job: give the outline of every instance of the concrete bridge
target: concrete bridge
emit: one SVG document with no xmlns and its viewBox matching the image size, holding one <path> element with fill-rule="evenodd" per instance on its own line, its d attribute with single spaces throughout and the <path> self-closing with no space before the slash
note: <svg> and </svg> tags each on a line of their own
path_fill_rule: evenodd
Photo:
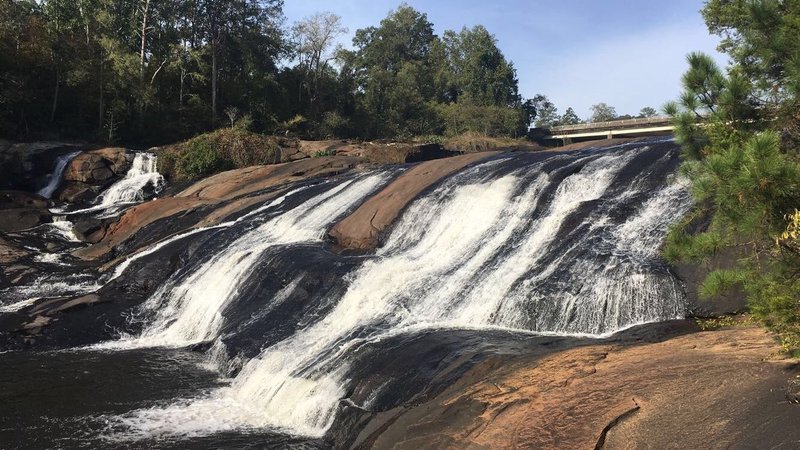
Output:
<svg viewBox="0 0 800 450">
<path fill-rule="evenodd" d="M 658 116 L 656 117 L 628 119 L 611 121 L 557 126 L 547 129 L 531 129 L 531 133 L 537 135 L 546 140 L 556 140 L 563 144 L 567 144 L 578 141 L 609 139 L 616 137 L 624 137 L 653 136 L 670 134 L 674 129 L 668 116 Z"/>
</svg>

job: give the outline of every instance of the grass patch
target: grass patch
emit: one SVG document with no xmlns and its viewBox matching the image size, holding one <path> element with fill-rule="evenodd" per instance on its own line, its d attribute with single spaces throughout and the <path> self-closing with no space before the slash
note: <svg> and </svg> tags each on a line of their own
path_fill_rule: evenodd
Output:
<svg viewBox="0 0 800 450">
<path fill-rule="evenodd" d="M 503 149 L 516 148 L 524 150 L 539 150 L 541 147 L 523 138 L 492 137 L 479 133 L 469 131 L 458 135 L 449 137 L 438 135 L 429 135 L 417 137 L 413 141 L 416 143 L 433 143 L 441 145 L 448 150 L 468 153 Z"/>
<path fill-rule="evenodd" d="M 741 314 L 739 315 L 729 315 L 712 318 L 696 318 L 695 322 L 702 331 L 713 331 L 721 329 L 734 328 L 746 328 L 760 325 L 750 314 Z"/>
</svg>

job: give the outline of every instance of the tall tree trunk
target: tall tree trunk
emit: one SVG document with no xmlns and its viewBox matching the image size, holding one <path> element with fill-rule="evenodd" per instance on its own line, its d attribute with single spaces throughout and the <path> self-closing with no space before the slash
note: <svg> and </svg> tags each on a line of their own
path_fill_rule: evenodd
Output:
<svg viewBox="0 0 800 450">
<path fill-rule="evenodd" d="M 181 68 L 180 80 L 179 99 L 179 110 L 182 110 L 183 106 L 184 91 L 184 87 L 186 74 L 186 70 L 185 68 Z"/>
<path fill-rule="evenodd" d="M 50 118 L 50 123 L 53 123 L 54 121 L 57 108 L 59 94 L 60 82 L 60 71 L 57 64 L 56 67 L 55 86 Z"/>
<path fill-rule="evenodd" d="M 149 6 L 150 0 L 144 0 L 144 5 L 142 10 L 141 33 L 140 60 L 140 80 L 143 86 L 144 82 L 145 57 L 146 51 L 146 43 L 147 25 Z"/>
<path fill-rule="evenodd" d="M 104 121 L 104 81 L 103 77 L 104 73 L 103 68 L 104 67 L 102 53 L 102 49 L 99 54 L 100 55 L 99 74 L 99 97 L 98 120 L 98 135 L 102 129 Z"/>
<path fill-rule="evenodd" d="M 217 41 L 215 37 L 211 42 L 212 60 L 212 126 L 215 126 L 217 122 L 217 85 L 218 72 L 217 63 L 218 65 L 217 57 Z"/>
</svg>

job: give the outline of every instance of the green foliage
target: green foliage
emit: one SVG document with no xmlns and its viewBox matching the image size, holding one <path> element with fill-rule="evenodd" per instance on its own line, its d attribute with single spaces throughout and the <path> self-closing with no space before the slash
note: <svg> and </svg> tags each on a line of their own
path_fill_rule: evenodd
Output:
<svg viewBox="0 0 800 450">
<path fill-rule="evenodd" d="M 532 100 L 534 111 L 534 123 L 537 128 L 548 128 L 559 124 L 561 120 L 557 113 L 557 109 L 553 103 L 544 95 L 538 94 Z"/>
<path fill-rule="evenodd" d="M 695 321 L 702 331 L 711 331 L 726 328 L 747 327 L 751 327 L 755 325 L 752 315 L 734 316 L 736 315 L 728 315 L 715 318 L 696 319 Z"/>
<path fill-rule="evenodd" d="M 583 122 L 576 113 L 572 107 L 568 107 L 564 114 L 559 121 L 559 125 L 574 125 L 579 124 Z"/>
<path fill-rule="evenodd" d="M 403 4 L 375 26 L 356 31 L 353 52 L 333 48 L 338 36 L 346 31 L 337 15 L 321 12 L 298 22 L 289 30 L 283 28 L 282 0 L 233 2 L 222 0 L 123 2 L 100 0 L 81 2 L 15 0 L 0 3 L 0 134 L 9 138 L 28 139 L 50 135 L 145 145 L 173 142 L 225 125 L 265 133 L 294 134 L 316 138 L 333 137 L 393 138 L 446 132 L 439 106 L 454 104 L 488 108 L 482 114 L 494 121 L 488 128 L 514 137 L 524 132 L 534 108 L 519 96 L 516 71 L 497 46 L 496 38 L 482 26 L 444 32 L 440 39 L 425 14 Z M 513 115 L 521 125 L 509 126 Z M 284 67 L 277 62 L 288 60 L 294 63 Z"/>
<path fill-rule="evenodd" d="M 663 251 L 671 261 L 703 259 L 727 247 L 734 247 L 741 257 L 735 269 L 712 271 L 701 287 L 701 296 L 712 297 L 723 294 L 733 286 L 740 285 L 746 290 L 753 317 L 780 333 L 786 350 L 798 349 L 800 342 L 800 250 L 796 243 L 795 216 L 800 190 L 800 160 L 795 143 L 800 140 L 796 110 L 800 71 L 795 71 L 800 45 L 796 38 L 800 29 L 800 2 L 771 0 L 747 1 L 710 0 L 702 10 L 710 31 L 724 38 L 720 47 L 732 57 L 734 63 L 725 74 L 709 56 L 693 52 L 687 58 L 690 67 L 683 78 L 684 91 L 679 100 L 665 106 L 665 112 L 672 115 L 676 138 L 685 151 L 682 172 L 692 180 L 694 194 L 699 206 L 692 216 L 710 215 L 710 220 L 704 229 L 693 229 L 691 218 L 673 227 Z"/>
<path fill-rule="evenodd" d="M 592 115 L 589 121 L 594 123 L 595 122 L 601 122 L 615 120 L 618 116 L 616 111 L 614 107 L 606 104 L 607 103 L 600 103 L 591 106 Z"/>
<path fill-rule="evenodd" d="M 325 150 L 321 150 L 313 154 L 312 157 L 316 158 L 323 157 L 333 156 L 337 155 L 335 149 L 329 149 Z"/>
<path fill-rule="evenodd" d="M 288 47 L 281 29 L 283 1 L 231 2 L 222 0 L 125 2 L 102 0 L 74 2 L 50 0 L 38 1 L 0 1 L 0 114 L 0 135 L 19 139 L 34 139 L 40 136 L 57 135 L 76 138 L 151 144 L 177 140 L 210 129 L 218 113 L 217 97 L 224 91 L 226 103 L 255 118 L 254 123 L 257 127 L 272 107 L 274 87 L 270 82 L 278 71 L 276 61 L 287 55 Z"/>
<path fill-rule="evenodd" d="M 530 111 L 519 95 L 515 70 L 498 49 L 495 38 L 484 27 L 464 28 L 460 32 L 446 31 L 441 39 L 433 34 L 433 25 L 426 16 L 407 5 L 402 5 L 381 21 L 380 26 L 357 30 L 353 42 L 355 51 L 341 53 L 343 78 L 351 78 L 358 121 L 355 125 L 358 135 L 365 137 L 401 137 L 445 133 L 450 135 L 471 131 L 517 136 L 524 132 L 530 120 Z M 482 125 L 466 116 L 468 110 L 490 122 Z"/>
<path fill-rule="evenodd" d="M 737 286 L 743 285 L 747 280 L 747 272 L 739 270 L 733 270 L 719 269 L 711 272 L 701 284 L 699 288 L 699 295 L 701 299 L 709 299 L 727 294 Z"/>
<path fill-rule="evenodd" d="M 653 117 L 658 115 L 658 113 L 654 108 L 650 107 L 645 107 L 640 110 L 640 112 L 638 116 L 640 118 L 646 118 Z"/>
<path fill-rule="evenodd" d="M 172 180 L 193 180 L 216 173 L 227 170 L 263 164 L 272 164 L 284 162 L 281 148 L 276 139 L 247 131 L 243 129 L 234 127 L 217 130 L 213 132 L 200 135 L 182 143 L 166 147 L 159 153 L 158 163 L 160 172 Z"/>
<path fill-rule="evenodd" d="M 436 111 L 443 123 L 444 134 L 451 137 L 469 132 L 473 132 L 492 137 L 507 136 L 523 136 L 527 127 L 527 117 L 522 111 L 499 106 L 482 106 L 469 103 L 452 103 L 436 105 Z"/>
<path fill-rule="evenodd" d="M 192 139 L 186 143 L 185 148 L 178 156 L 176 163 L 177 174 L 182 178 L 189 179 L 195 179 L 232 168 L 230 163 L 223 158 L 222 153 L 215 143 L 209 136 L 202 135 Z"/>
</svg>

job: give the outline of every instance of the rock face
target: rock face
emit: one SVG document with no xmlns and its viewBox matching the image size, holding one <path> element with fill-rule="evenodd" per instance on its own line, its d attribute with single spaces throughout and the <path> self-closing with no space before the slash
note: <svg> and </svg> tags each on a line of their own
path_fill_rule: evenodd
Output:
<svg viewBox="0 0 800 450">
<path fill-rule="evenodd" d="M 54 198 L 60 201 L 72 203 L 81 203 L 90 201 L 105 188 L 120 178 L 124 177 L 128 170 L 133 159 L 133 154 L 125 149 L 113 147 L 115 148 L 102 148 L 81 153 L 72 160 L 65 170 L 62 183 Z"/>
<path fill-rule="evenodd" d="M 366 202 L 350 215 L 332 227 L 329 233 L 341 247 L 354 250 L 366 250 L 376 247 L 379 243 L 379 236 L 398 216 L 405 206 L 422 192 L 438 181 L 472 164 L 497 154 L 497 152 L 483 152 L 425 162 L 414 167 L 401 175 L 380 192 Z"/>
<path fill-rule="evenodd" d="M 51 214 L 47 208 L 49 204 L 48 200 L 36 194 L 19 191 L 0 191 L 0 232 L 11 232 L 18 231 L 34 227 L 52 221 Z"/>
<path fill-rule="evenodd" d="M 124 176 L 126 172 L 129 168 L 132 157 L 124 148 L 104 148 L 82 153 L 74 158 L 67 168 L 64 174 L 64 180 L 66 183 L 82 183 L 83 185 L 98 186 L 107 186 L 112 178 Z M 65 191 L 69 184 L 64 187 Z"/>
<path fill-rule="evenodd" d="M 790 442 L 800 442 L 800 430 L 796 426 L 800 406 L 786 401 L 788 380 L 797 374 L 797 367 L 787 361 L 764 361 L 779 350 L 773 337 L 760 328 L 739 328 L 711 332 L 693 333 L 654 343 L 588 345 L 554 353 L 539 360 L 510 362 L 491 358 L 477 365 L 441 394 L 430 400 L 383 413 L 373 421 L 351 445 L 382 449 L 459 448 L 577 448 L 731 448 L 777 448 Z"/>
</svg>

